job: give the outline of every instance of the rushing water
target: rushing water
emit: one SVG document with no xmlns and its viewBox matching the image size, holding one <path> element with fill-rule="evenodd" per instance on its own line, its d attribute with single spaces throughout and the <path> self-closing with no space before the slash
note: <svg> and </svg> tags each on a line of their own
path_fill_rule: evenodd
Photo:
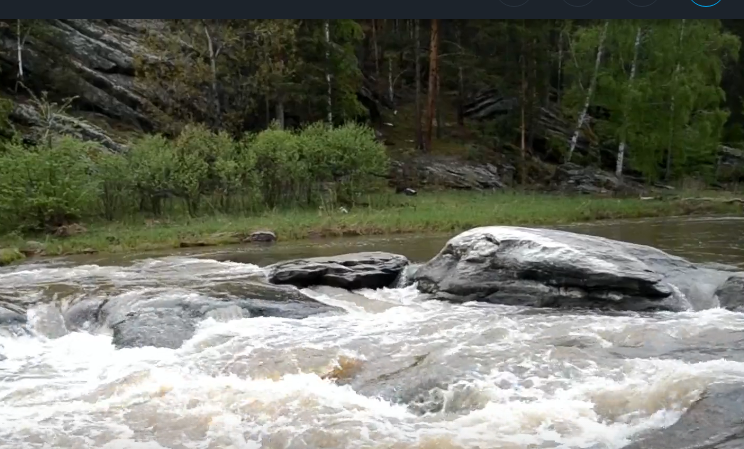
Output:
<svg viewBox="0 0 744 449">
<path fill-rule="evenodd" d="M 253 318 L 226 322 L 204 321 L 193 338 L 177 350 L 148 348 L 115 350 L 107 333 L 68 332 L 58 310 L 80 298 L 209 294 L 255 276 L 266 263 L 288 258 L 374 249 L 401 253 L 419 262 L 434 256 L 450 235 L 416 238 L 348 240 L 214 253 L 118 259 L 92 257 L 42 262 L 0 269 L 0 301 L 36 303 L 28 312 L 32 335 L 0 334 L 0 448 L 212 449 L 283 448 L 523 448 L 620 449 L 642 434 L 674 423 L 707 386 L 716 381 L 744 381 L 744 314 L 716 310 L 677 314 L 585 314 L 473 304 L 457 305 L 422 300 L 414 288 L 349 293 L 320 288 L 305 291 L 321 301 L 347 309 L 347 314 L 303 319 Z M 653 245 L 697 261 L 714 261 L 744 266 L 744 221 L 735 219 L 649 221 L 573 227 L 577 231 Z"/>
</svg>

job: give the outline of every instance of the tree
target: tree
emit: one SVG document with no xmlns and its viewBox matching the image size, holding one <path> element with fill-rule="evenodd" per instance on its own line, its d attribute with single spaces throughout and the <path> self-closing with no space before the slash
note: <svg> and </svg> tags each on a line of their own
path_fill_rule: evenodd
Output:
<svg viewBox="0 0 744 449">
<path fill-rule="evenodd" d="M 577 124 L 571 140 L 569 150 L 566 158 L 566 162 L 570 162 L 578 141 L 579 134 L 585 122 L 588 111 L 596 85 L 602 57 L 604 50 L 604 44 L 609 24 L 609 20 L 605 20 L 600 33 L 597 47 L 595 64 L 593 73 L 589 87 L 587 91 L 583 107 L 580 112 Z"/>
<path fill-rule="evenodd" d="M 415 86 L 416 91 L 415 98 L 416 107 L 415 117 L 416 149 L 424 149 L 424 143 L 421 123 L 422 117 L 421 94 L 421 64 L 420 23 L 420 19 L 414 19 L 415 21 Z"/>
<path fill-rule="evenodd" d="M 429 58 L 428 102 L 427 102 L 426 131 L 424 145 L 424 149 L 430 152 L 432 149 L 433 126 L 436 112 L 436 105 L 438 93 L 437 90 L 439 70 L 439 19 L 431 19 L 430 47 Z"/>
</svg>

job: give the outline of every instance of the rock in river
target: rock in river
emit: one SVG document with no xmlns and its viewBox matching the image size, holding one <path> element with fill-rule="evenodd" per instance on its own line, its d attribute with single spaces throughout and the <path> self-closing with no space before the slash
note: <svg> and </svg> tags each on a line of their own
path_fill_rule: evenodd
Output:
<svg viewBox="0 0 744 449">
<path fill-rule="evenodd" d="M 653 432 L 648 436 L 624 449 L 739 449 L 744 447 L 744 388 L 740 385 L 732 385 L 722 384 L 712 386 L 682 417 L 678 422 L 666 429 Z"/>
<path fill-rule="evenodd" d="M 223 286 L 227 290 L 198 294 L 193 292 L 173 293 L 163 294 L 155 289 L 148 294 L 126 295 L 110 300 L 101 306 L 98 319 L 103 325 L 112 329 L 114 345 L 118 348 L 151 346 L 177 349 L 186 341 L 192 337 L 199 321 L 210 318 L 220 321 L 253 317 L 272 316 L 300 319 L 321 313 L 336 312 L 341 310 L 317 301 L 288 286 L 276 286 L 254 282 L 243 281 L 230 286 Z"/>
<path fill-rule="evenodd" d="M 321 285 L 343 288 L 348 290 L 385 288 L 392 285 L 409 262 L 404 256 L 382 252 L 367 252 L 363 253 L 348 254 L 332 257 L 322 257 L 293 260 L 279 263 L 267 267 L 270 281 L 275 284 L 288 284 L 303 288 Z"/>
<path fill-rule="evenodd" d="M 440 253 L 411 276 L 410 282 L 417 282 L 421 292 L 432 294 L 433 298 L 458 302 L 480 301 L 498 304 L 540 307 L 579 307 L 616 310 L 643 311 L 667 311 L 700 310 L 719 306 L 715 293 L 733 273 L 701 266 L 651 247 L 558 230 L 495 226 L 473 229 L 451 239 Z"/>
</svg>

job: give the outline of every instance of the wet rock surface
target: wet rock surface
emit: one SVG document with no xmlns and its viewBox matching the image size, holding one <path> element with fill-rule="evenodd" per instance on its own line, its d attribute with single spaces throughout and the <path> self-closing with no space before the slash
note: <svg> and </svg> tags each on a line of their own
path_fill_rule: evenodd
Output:
<svg viewBox="0 0 744 449">
<path fill-rule="evenodd" d="M 716 294 L 720 303 L 721 307 L 731 310 L 740 311 L 738 312 L 744 311 L 744 273 L 739 273 L 730 277 L 717 289 Z"/>
<path fill-rule="evenodd" d="M 288 284 L 303 288 L 320 285 L 343 288 L 348 290 L 367 289 L 375 289 L 389 287 L 397 280 L 400 274 L 409 263 L 408 259 L 400 255 L 381 252 L 366 252 L 349 254 L 332 257 L 321 257 L 291 260 L 272 265 L 267 268 L 270 282 L 276 284 Z"/>
<path fill-rule="evenodd" d="M 451 239 L 440 253 L 410 276 L 411 282 L 418 282 L 419 289 L 437 299 L 458 302 L 480 301 L 497 304 L 557 308 L 587 308 L 634 311 L 669 311 L 700 310 L 717 307 L 715 292 L 731 276 L 731 272 L 703 267 L 655 248 L 586 235 L 554 230 L 496 226 L 473 229 Z M 741 284 L 728 283 L 726 292 L 733 296 Z"/>
<path fill-rule="evenodd" d="M 679 421 L 667 429 L 653 432 L 648 436 L 624 449 L 738 449 L 744 447 L 744 386 L 727 384 L 712 385 L 696 403 L 692 405 Z"/>
<path fill-rule="evenodd" d="M 101 306 L 98 320 L 113 329 L 113 342 L 118 348 L 148 346 L 174 348 L 180 347 L 182 343 L 193 336 L 198 322 L 210 318 L 221 321 L 253 317 L 270 316 L 299 319 L 322 313 L 337 312 L 342 310 L 321 303 L 290 287 L 265 285 L 260 283 L 244 282 L 229 291 L 212 292 L 208 295 L 190 294 L 173 294 L 164 297 L 156 294 L 151 298 L 139 296 L 129 302 L 126 297 L 107 302 Z"/>
</svg>

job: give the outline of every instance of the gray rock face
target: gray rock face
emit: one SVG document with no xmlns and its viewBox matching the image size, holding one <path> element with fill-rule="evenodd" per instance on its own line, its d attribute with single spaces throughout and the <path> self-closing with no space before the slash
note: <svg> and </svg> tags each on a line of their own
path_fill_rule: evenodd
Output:
<svg viewBox="0 0 744 449">
<path fill-rule="evenodd" d="M 744 311 L 744 274 L 739 273 L 730 277 L 717 289 L 716 293 L 721 307 L 731 310 L 740 311 Z"/>
<path fill-rule="evenodd" d="M 156 295 L 152 297 L 143 296 L 118 298 L 102 305 L 99 314 L 99 321 L 113 330 L 113 342 L 117 348 L 149 346 L 171 348 L 178 348 L 185 341 L 192 337 L 198 322 L 208 318 L 220 321 L 262 316 L 274 316 L 299 319 L 322 313 L 340 312 L 340 309 L 321 303 L 301 293 L 295 288 L 247 282 L 242 282 L 222 294 L 213 293 L 208 296 L 194 295 L 170 295 L 164 298 Z"/>
<path fill-rule="evenodd" d="M 409 262 L 404 256 L 381 252 L 368 252 L 342 255 L 334 257 L 323 257 L 293 260 L 267 266 L 269 281 L 275 284 L 288 284 L 303 288 L 320 285 L 343 288 L 348 290 L 385 288 L 392 285 Z"/>
<path fill-rule="evenodd" d="M 551 182 L 555 190 L 564 192 L 588 194 L 606 194 L 615 193 L 636 194 L 643 191 L 643 187 L 635 183 L 617 178 L 614 174 L 592 167 L 585 167 L 572 163 L 567 163 L 557 167 Z"/>
<path fill-rule="evenodd" d="M 624 449 L 739 449 L 744 447 L 744 388 L 740 385 L 714 385 L 688 410 L 678 422 L 666 429 L 654 432 L 637 442 Z"/>
<path fill-rule="evenodd" d="M 485 190 L 502 189 L 511 183 L 515 169 L 511 166 L 497 167 L 492 164 L 476 164 L 460 160 L 450 159 L 419 158 L 408 162 L 392 162 L 392 178 L 404 179 L 406 183 L 411 182 L 416 185 L 430 185 L 461 190 Z"/>
<path fill-rule="evenodd" d="M 104 115 L 130 124 L 137 128 L 150 129 L 153 121 L 140 111 L 155 107 L 148 97 L 152 95 L 135 82 L 135 57 L 140 56 L 151 58 L 142 42 L 146 31 L 157 32 L 161 22 L 155 19 L 44 19 L 44 33 L 30 33 L 24 48 L 23 63 L 27 82 L 42 83 L 50 79 L 50 74 L 55 71 L 54 57 L 62 58 L 66 65 L 67 85 L 46 85 L 43 89 L 67 96 L 78 95 L 78 104 L 101 111 Z M 15 40 L 10 30 L 0 31 L 0 49 L 15 49 Z M 11 51 L 0 52 L 0 64 L 14 69 L 17 62 Z"/>
<path fill-rule="evenodd" d="M 573 307 L 636 311 L 668 311 L 699 310 L 716 307 L 715 291 L 730 277 L 731 273 L 698 266 L 688 261 L 651 247 L 563 231 L 512 227 L 484 227 L 468 231 L 450 240 L 438 255 L 411 275 L 410 282 L 417 282 L 420 290 L 438 299 L 459 302 L 480 301 L 498 304 L 554 308 Z"/>
</svg>

